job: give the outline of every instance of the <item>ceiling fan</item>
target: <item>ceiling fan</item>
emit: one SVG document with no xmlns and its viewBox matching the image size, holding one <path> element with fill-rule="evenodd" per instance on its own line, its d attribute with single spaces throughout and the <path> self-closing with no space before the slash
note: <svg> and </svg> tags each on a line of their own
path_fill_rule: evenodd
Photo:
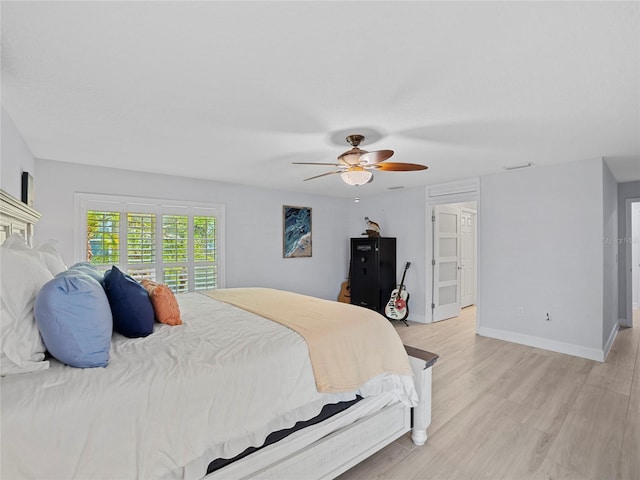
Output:
<svg viewBox="0 0 640 480">
<path fill-rule="evenodd" d="M 395 162 L 383 163 L 395 153 L 391 150 L 382 150 L 370 152 L 357 148 L 365 137 L 362 135 L 354 134 L 346 137 L 346 141 L 353 147 L 337 157 L 338 163 L 312 162 L 292 162 L 293 164 L 302 165 L 329 165 L 338 167 L 339 169 L 304 179 L 306 181 L 329 175 L 340 174 L 343 181 L 352 186 L 359 186 L 373 181 L 373 171 L 414 171 L 427 169 L 428 167 L 424 165 L 411 163 L 401 163 Z"/>
</svg>

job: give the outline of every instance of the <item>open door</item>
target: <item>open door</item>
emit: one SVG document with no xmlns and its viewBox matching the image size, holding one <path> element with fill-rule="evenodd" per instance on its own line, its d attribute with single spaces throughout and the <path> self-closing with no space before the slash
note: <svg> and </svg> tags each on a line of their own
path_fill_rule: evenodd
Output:
<svg viewBox="0 0 640 480">
<path fill-rule="evenodd" d="M 434 207 L 432 218 L 433 222 L 433 297 L 433 321 L 438 321 L 457 316 L 461 313 L 460 280 L 460 267 L 459 263 L 461 238 L 460 231 L 460 208 L 444 205 L 438 205 Z"/>
<path fill-rule="evenodd" d="M 633 326 L 634 312 L 640 309 L 640 202 L 635 202 L 631 204 L 632 210 L 631 228 L 632 232 L 631 241 L 631 269 L 632 273 L 631 277 L 631 287 L 632 293 L 631 297 L 632 307 L 632 312 L 631 317 L 628 321 L 629 326 Z"/>
<path fill-rule="evenodd" d="M 476 211 L 464 207 L 461 209 L 460 240 L 461 255 L 459 264 L 461 275 L 460 277 L 461 305 L 462 309 L 476 303 L 476 257 L 477 253 L 476 242 Z"/>
</svg>

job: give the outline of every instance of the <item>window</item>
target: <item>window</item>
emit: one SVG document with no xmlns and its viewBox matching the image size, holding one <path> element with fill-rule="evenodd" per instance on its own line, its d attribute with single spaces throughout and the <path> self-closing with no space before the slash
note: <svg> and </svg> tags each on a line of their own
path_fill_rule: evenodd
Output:
<svg viewBox="0 0 640 480">
<path fill-rule="evenodd" d="M 78 213 L 79 237 L 78 258 L 88 261 L 104 272 L 114 265 L 138 280 L 148 279 L 167 284 L 175 293 L 218 288 L 223 287 L 221 252 L 221 237 L 224 207 L 219 205 L 210 205 L 85 194 L 76 194 L 76 204 Z"/>
</svg>

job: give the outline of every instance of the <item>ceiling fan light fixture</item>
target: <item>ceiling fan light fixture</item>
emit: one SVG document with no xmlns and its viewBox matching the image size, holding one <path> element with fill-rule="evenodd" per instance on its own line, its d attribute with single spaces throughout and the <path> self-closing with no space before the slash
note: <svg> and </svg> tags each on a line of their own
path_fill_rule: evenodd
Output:
<svg viewBox="0 0 640 480">
<path fill-rule="evenodd" d="M 360 186 L 365 184 L 369 182 L 373 176 L 372 172 L 368 171 L 361 167 L 353 167 L 348 170 L 342 173 L 341 172 L 341 177 L 344 182 L 351 186 Z"/>
<path fill-rule="evenodd" d="M 358 146 L 364 139 L 363 135 L 356 134 L 346 137 L 347 142 L 353 147 L 337 157 L 338 163 L 318 162 L 292 162 L 293 164 L 308 165 L 330 165 L 338 167 L 338 169 L 303 179 L 306 181 L 330 175 L 340 174 L 343 181 L 350 186 L 358 186 L 370 183 L 373 179 L 373 175 L 372 170 L 379 171 L 388 171 L 397 172 L 421 170 L 427 169 L 427 166 L 420 164 L 395 162 L 386 163 L 384 162 L 394 154 L 394 150 L 381 150 L 370 152 L 359 149 Z"/>
</svg>

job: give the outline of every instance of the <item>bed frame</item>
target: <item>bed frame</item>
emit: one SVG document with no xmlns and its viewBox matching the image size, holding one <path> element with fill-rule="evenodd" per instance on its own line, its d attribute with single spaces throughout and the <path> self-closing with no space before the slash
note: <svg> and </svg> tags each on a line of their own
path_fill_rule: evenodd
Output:
<svg viewBox="0 0 640 480">
<path fill-rule="evenodd" d="M 431 401 L 432 367 L 439 357 L 435 354 L 405 345 L 408 354 L 419 398 L 419 404 L 412 409 L 397 402 L 327 435 L 303 448 L 289 447 L 283 448 L 277 444 L 271 445 L 206 476 L 206 480 L 259 478 L 298 479 L 302 478 L 331 479 L 339 475 L 411 430 L 411 437 L 414 444 L 423 446 L 427 439 L 427 429 L 431 422 Z M 40 217 L 39 213 L 0 189 L 0 244 L 12 233 L 20 233 L 32 246 L 35 224 Z"/>
<path fill-rule="evenodd" d="M 420 402 L 415 408 L 409 408 L 398 402 L 388 406 L 326 436 L 308 446 L 298 449 L 294 447 L 279 448 L 278 443 L 257 451 L 246 457 L 206 476 L 206 480 L 290 479 L 333 479 L 407 433 L 411 429 L 411 437 L 414 445 L 423 446 L 427 439 L 427 429 L 431 422 L 431 399 L 432 367 L 439 355 L 405 345 L 408 354 Z"/>
</svg>

